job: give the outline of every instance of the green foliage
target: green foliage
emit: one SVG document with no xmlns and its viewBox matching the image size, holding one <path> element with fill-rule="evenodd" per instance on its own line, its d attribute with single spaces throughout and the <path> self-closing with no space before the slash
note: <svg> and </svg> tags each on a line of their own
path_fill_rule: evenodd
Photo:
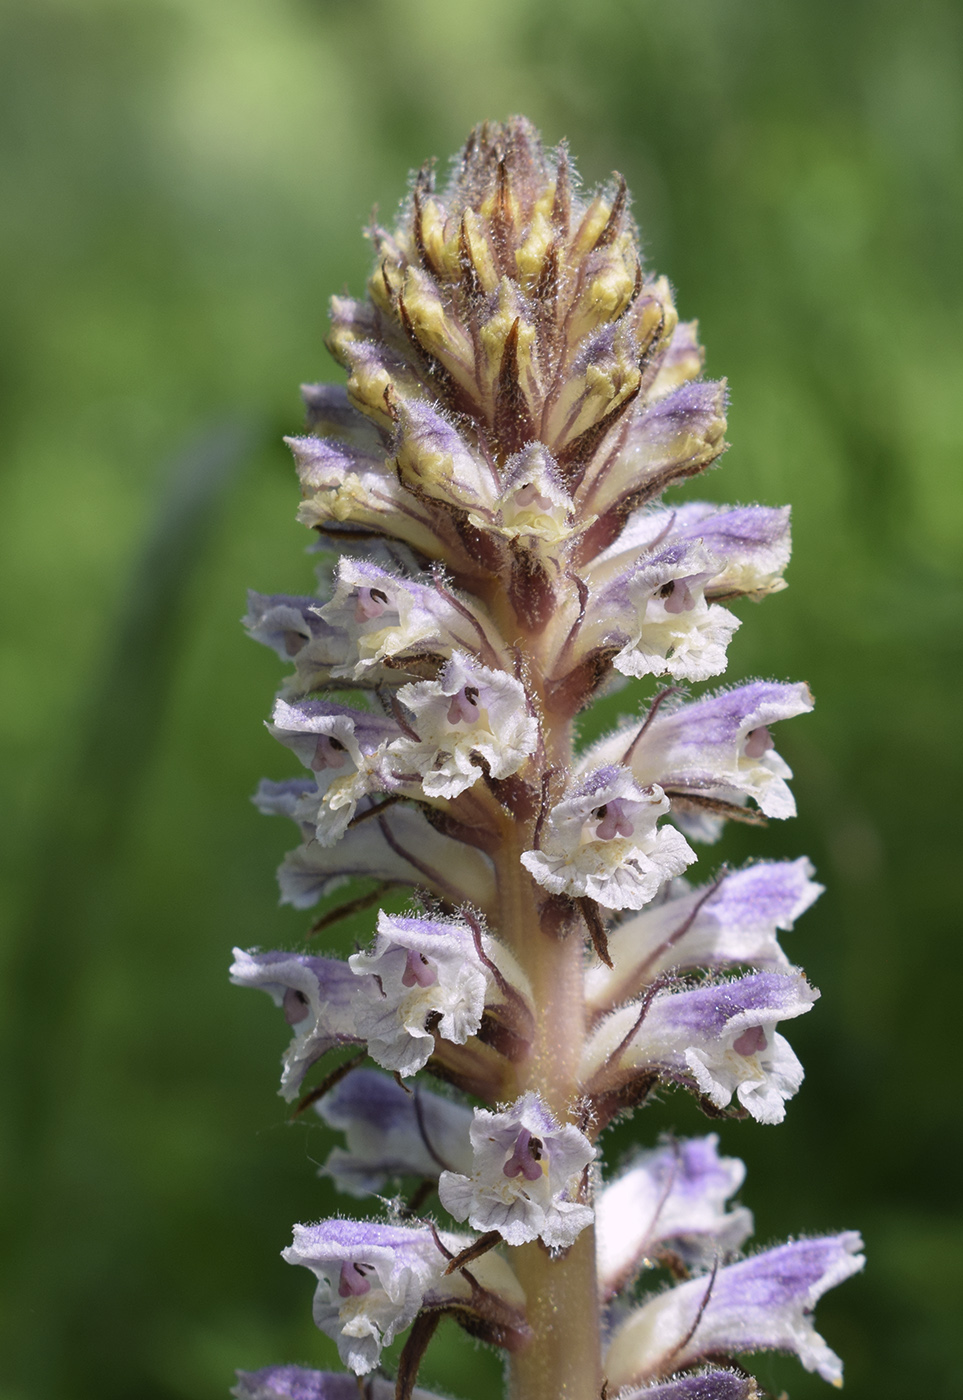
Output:
<svg viewBox="0 0 963 1400">
<path fill-rule="evenodd" d="M 267 1004 L 227 985 L 229 945 L 299 946 L 308 918 L 276 907 L 272 870 L 294 834 L 247 803 L 258 777 L 296 771 L 260 728 L 279 672 L 237 625 L 246 589 L 304 591 L 312 578 L 281 433 L 299 428 L 298 381 L 335 377 L 322 347 L 328 293 L 361 286 L 369 255 L 357 232 L 376 198 L 389 207 L 424 156 L 455 151 L 474 121 L 524 110 L 552 141 L 568 135 L 589 181 L 621 168 L 634 192 L 651 264 L 673 279 L 682 316 L 699 315 L 711 373 L 730 376 L 732 451 L 705 490 L 721 499 L 794 504 L 796 552 L 788 590 L 751 614 L 732 646 L 730 675 L 808 679 L 819 706 L 779 738 L 796 771 L 800 819 L 760 835 L 731 831 L 718 856 L 811 854 L 830 890 L 788 943 L 825 998 L 792 1036 L 809 1078 L 782 1128 L 722 1124 L 723 1149 L 746 1158 L 760 1239 L 852 1225 L 867 1236 L 868 1272 L 820 1305 L 820 1329 L 847 1361 L 850 1400 L 950 1393 L 961 1382 L 952 1322 L 962 1291 L 958 1223 L 948 1222 L 961 1146 L 952 1113 L 959 946 L 952 928 L 957 851 L 950 817 L 961 774 L 954 705 L 960 688 L 959 421 L 963 117 L 960 12 L 949 0 L 672 0 L 494 0 L 475 8 L 431 0 L 9 0 L 0 17 L 0 245 L 11 273 L 1 299 L 0 371 L 7 386 L 0 521 L 6 604 L 0 732 L 5 742 L 3 1190 L 3 1400 L 192 1400 L 225 1395 L 234 1365 L 333 1364 L 334 1348 L 310 1325 L 309 1281 L 276 1259 L 294 1223 L 338 1209 L 313 1170 L 328 1148 L 321 1126 L 286 1126 L 274 1074 L 285 1031 Z M 477 1400 L 496 1394 L 499 1364 L 451 1336 L 428 1358 L 425 1381 Z M 759 1377 L 798 1400 L 824 1393 L 822 1383 L 775 1358 Z M 699 1131 L 695 1108 L 670 1095 L 645 1126 Z M 325 936 L 344 951 L 371 923 L 365 915 Z"/>
</svg>

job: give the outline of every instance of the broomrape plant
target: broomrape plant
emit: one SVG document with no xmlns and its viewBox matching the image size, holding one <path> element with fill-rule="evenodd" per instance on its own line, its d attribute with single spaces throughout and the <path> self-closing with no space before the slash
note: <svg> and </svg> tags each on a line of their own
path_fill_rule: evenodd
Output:
<svg viewBox="0 0 963 1400">
<path fill-rule="evenodd" d="M 282 900 L 305 910 L 351 876 L 413 891 L 409 913 L 379 912 L 371 943 L 345 960 L 309 952 L 236 951 L 233 981 L 269 992 L 292 1029 L 280 1090 L 343 1135 L 322 1171 L 350 1196 L 376 1195 L 378 1216 L 298 1225 L 283 1258 L 315 1275 L 314 1322 L 336 1342 L 346 1374 L 282 1366 L 238 1375 L 238 1400 L 379 1400 L 413 1395 L 420 1360 L 442 1316 L 505 1352 L 512 1400 L 753 1400 L 759 1387 L 733 1358 L 768 1348 L 794 1352 L 806 1368 L 839 1385 L 842 1365 L 814 1328 L 811 1311 L 822 1293 L 863 1267 L 859 1235 L 847 1232 L 745 1253 L 753 1216 L 731 1201 L 745 1174 L 713 1136 L 650 1144 L 606 1181 L 599 1149 L 603 1131 L 667 1083 L 688 1089 L 709 1112 L 779 1123 L 804 1073 L 780 1025 L 808 1012 L 818 995 L 776 941 L 821 892 L 805 858 L 686 875 L 726 822 L 792 817 L 795 806 L 771 728 L 812 708 L 807 686 L 762 680 L 688 693 L 725 672 L 727 643 L 741 622 L 725 604 L 778 591 L 790 551 L 788 509 L 662 502 L 663 491 L 711 467 L 724 448 L 725 384 L 704 379 L 695 323 L 679 322 L 668 282 L 643 270 L 623 180 L 591 197 L 579 190 L 564 147 L 549 156 L 524 119 L 473 131 L 442 194 L 427 167 L 417 174 L 397 228 L 370 230 L 377 257 L 365 300 L 334 297 L 329 348 L 348 374 L 347 386 L 306 386 L 309 434 L 290 440 L 304 494 L 298 517 L 320 537 L 319 597 L 251 594 L 247 628 L 292 664 L 269 728 L 304 764 L 304 778 L 261 785 L 258 806 L 297 821 L 303 839 L 279 869 Z M 617 730 L 580 750 L 575 718 L 600 695 L 630 682 Z M 395 1380 L 380 1372 L 383 1347 L 406 1333 Z M 674 1280 L 640 1297 L 639 1275 L 660 1265 Z M 341 1046 L 345 1055 L 305 1094 L 305 1075 Z M 416 1183 L 415 1195 L 384 1197 L 398 1180 Z M 440 1093 L 412 1079 L 422 1069 L 446 1086 Z"/>
</svg>

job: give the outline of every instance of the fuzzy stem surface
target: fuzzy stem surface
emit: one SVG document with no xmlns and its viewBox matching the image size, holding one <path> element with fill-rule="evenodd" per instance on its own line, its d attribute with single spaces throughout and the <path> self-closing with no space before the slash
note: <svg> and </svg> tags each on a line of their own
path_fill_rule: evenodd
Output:
<svg viewBox="0 0 963 1400">
<path fill-rule="evenodd" d="M 574 931 L 564 938 L 545 932 L 541 924 L 534 884 L 518 859 L 531 833 L 516 826 L 508 833 L 498 861 L 502 937 L 510 944 L 531 981 L 536 1015 L 534 1040 L 530 1057 L 519 1069 L 519 1093 L 534 1089 L 562 1122 L 569 1119 L 579 1104 L 578 1066 L 584 1037 L 583 951 L 581 938 Z M 599 1308 L 597 1293 L 594 1227 L 585 1229 L 570 1249 L 554 1255 L 539 1240 L 512 1250 L 513 1264 L 526 1295 L 533 1340 L 524 1350 L 511 1356 L 509 1367 L 509 1400 L 598 1400 L 602 1385 Z"/>
</svg>

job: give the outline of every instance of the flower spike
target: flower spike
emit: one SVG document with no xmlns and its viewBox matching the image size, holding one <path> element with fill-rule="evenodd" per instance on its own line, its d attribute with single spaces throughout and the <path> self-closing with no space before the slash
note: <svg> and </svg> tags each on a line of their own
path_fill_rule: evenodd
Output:
<svg viewBox="0 0 963 1400">
<path fill-rule="evenodd" d="M 261 784 L 256 805 L 296 822 L 300 839 L 278 870 L 282 902 L 301 912 L 333 894 L 303 936 L 359 937 L 345 957 L 237 951 L 233 980 L 268 991 L 292 1027 L 281 1092 L 292 1099 L 323 1054 L 341 1051 L 297 1109 L 336 1134 L 320 1172 L 353 1197 L 391 1192 L 388 1219 L 299 1225 L 284 1257 L 315 1274 L 315 1319 L 354 1376 L 283 1365 L 238 1374 L 237 1400 L 434 1400 L 416 1389 L 419 1365 L 443 1316 L 507 1353 L 510 1400 L 761 1400 L 762 1390 L 735 1360 L 749 1350 L 784 1349 L 834 1383 L 842 1368 L 810 1321 L 818 1296 L 863 1266 L 855 1233 L 796 1241 L 743 1258 L 753 1215 L 735 1200 L 745 1169 L 712 1135 L 642 1145 L 606 1178 L 604 1130 L 666 1084 L 688 1089 L 708 1116 L 780 1122 L 804 1070 L 779 1028 L 819 997 L 778 941 L 821 892 L 805 857 L 685 874 L 728 820 L 759 826 L 795 815 L 790 768 L 777 751 L 772 726 L 813 708 L 806 684 L 746 679 L 720 684 L 745 604 L 782 591 L 791 548 L 788 508 L 662 497 L 715 465 L 726 446 L 727 383 L 705 378 L 695 321 L 679 321 L 670 284 L 643 265 L 624 178 L 584 191 L 564 147 L 548 152 L 524 117 L 476 127 L 444 183 L 423 167 L 394 226 L 371 228 L 375 260 L 364 295 L 333 297 L 328 347 L 347 375 L 344 386 L 304 385 L 307 428 L 289 439 L 302 492 L 298 518 L 316 535 L 317 594 L 250 594 L 245 627 L 290 666 L 275 703 L 269 731 L 303 763 L 302 777 Z M 574 720 L 598 695 L 624 688 L 626 717 L 611 734 L 579 748 Z M 675 1282 L 640 1303 L 624 1292 L 657 1266 Z M 377 1374 L 383 1348 L 404 1333 L 394 1382 Z M 414 1077 L 423 1069 L 446 1085 L 433 1093 Z"/>
</svg>

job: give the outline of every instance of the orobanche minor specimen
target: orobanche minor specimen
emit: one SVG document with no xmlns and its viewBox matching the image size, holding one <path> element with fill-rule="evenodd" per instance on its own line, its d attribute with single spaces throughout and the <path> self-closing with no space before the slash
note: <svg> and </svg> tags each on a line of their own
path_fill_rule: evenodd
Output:
<svg viewBox="0 0 963 1400">
<path fill-rule="evenodd" d="M 771 728 L 812 708 L 807 686 L 754 679 L 720 687 L 740 602 L 780 590 L 790 551 L 788 509 L 661 500 L 664 491 L 706 470 L 723 451 L 725 385 L 704 378 L 694 323 L 679 321 L 669 283 L 644 271 L 623 180 L 591 196 L 580 189 L 563 147 L 549 155 L 524 119 L 474 130 L 440 193 L 427 167 L 415 178 L 397 228 L 371 230 L 376 256 L 365 300 L 334 297 L 329 348 L 348 374 L 347 385 L 306 387 L 308 434 L 290 439 L 304 495 L 298 518 L 319 537 L 319 595 L 250 595 L 248 630 L 294 666 L 274 706 L 271 732 L 302 761 L 304 777 L 261 784 L 258 806 L 296 821 L 302 838 L 278 872 L 283 900 L 302 910 L 356 876 L 365 880 L 311 929 L 305 951 L 236 951 L 233 981 L 269 992 L 292 1029 L 280 1091 L 343 1136 L 322 1169 L 349 1197 L 370 1197 L 363 1216 L 296 1225 L 283 1259 L 315 1275 L 314 1322 L 335 1341 L 345 1370 L 336 1374 L 283 1364 L 237 1375 L 239 1400 L 432 1400 L 415 1382 L 435 1329 L 445 1317 L 506 1354 L 506 1393 L 516 1400 L 753 1400 L 760 1392 L 743 1359 L 765 1349 L 793 1352 L 807 1369 L 838 1385 L 842 1364 L 812 1324 L 816 1300 L 863 1265 L 855 1232 L 805 1238 L 753 1252 L 751 1211 L 732 1201 L 745 1177 L 740 1160 L 720 1155 L 717 1135 L 645 1141 L 614 1175 L 604 1170 L 604 1132 L 668 1084 L 692 1093 L 709 1114 L 780 1123 L 804 1073 L 780 1025 L 809 1011 L 818 995 L 776 940 L 821 892 L 805 857 L 719 869 L 710 850 L 724 823 L 790 818 L 795 806 Z M 344 960 L 316 947 L 338 917 L 368 908 L 370 942 Z M 618 686 L 623 718 L 611 734 L 580 748 L 575 717 Z M 389 1375 L 381 1353 L 396 1337 L 404 1340 Z"/>
</svg>

